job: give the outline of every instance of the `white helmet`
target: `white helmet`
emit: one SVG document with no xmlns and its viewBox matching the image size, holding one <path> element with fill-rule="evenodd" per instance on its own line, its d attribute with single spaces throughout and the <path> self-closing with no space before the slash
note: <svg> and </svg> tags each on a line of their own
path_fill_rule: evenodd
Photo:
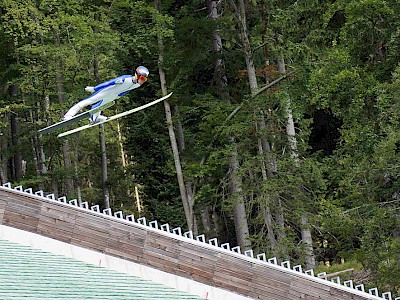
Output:
<svg viewBox="0 0 400 300">
<path fill-rule="evenodd" d="M 141 76 L 145 77 L 147 80 L 147 78 L 149 75 L 149 71 L 146 67 L 142 66 L 138 66 L 140 67 L 137 67 L 135 71 L 137 78 L 139 78 Z"/>
</svg>

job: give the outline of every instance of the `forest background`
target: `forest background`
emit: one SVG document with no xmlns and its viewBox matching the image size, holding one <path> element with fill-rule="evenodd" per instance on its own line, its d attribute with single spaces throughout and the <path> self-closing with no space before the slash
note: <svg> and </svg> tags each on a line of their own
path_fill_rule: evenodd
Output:
<svg viewBox="0 0 400 300">
<path fill-rule="evenodd" d="M 102 0 L 0 0 L 0 181 L 37 188 L 118 210 L 184 227 L 200 234 L 249 249 L 311 268 L 350 262 L 350 267 L 359 266 L 365 284 L 399 293 L 400 285 L 400 101 L 400 2 L 396 0 L 314 0 L 304 1 L 282 0 L 156 0 L 150 1 Z M 109 115 L 139 106 L 172 91 L 173 95 L 169 100 L 133 115 L 64 139 L 57 139 L 55 135 L 38 136 L 39 129 L 58 121 L 71 105 L 88 96 L 84 88 L 123 74 L 132 74 L 138 65 L 149 67 L 151 76 L 145 85 L 118 100 L 117 104 L 103 113 Z"/>
</svg>

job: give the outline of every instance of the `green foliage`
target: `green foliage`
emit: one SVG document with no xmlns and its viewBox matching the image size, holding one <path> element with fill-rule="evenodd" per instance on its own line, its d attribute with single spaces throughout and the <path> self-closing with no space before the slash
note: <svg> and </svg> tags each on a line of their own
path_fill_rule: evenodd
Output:
<svg viewBox="0 0 400 300">
<path fill-rule="evenodd" d="M 325 265 L 321 263 L 316 269 L 315 272 L 317 274 L 324 272 L 326 272 L 326 274 L 332 274 L 339 273 L 340 278 L 342 282 L 346 281 L 347 280 L 352 280 L 356 277 L 357 273 L 362 272 L 363 268 L 362 264 L 355 260 L 350 260 L 352 261 L 343 261 L 343 262 Z"/>
<path fill-rule="evenodd" d="M 371 273 L 370 283 L 395 291 L 399 291 L 399 209 L 400 121 L 399 117 L 400 69 L 400 33 L 399 2 L 394 0 L 285 1 L 255 0 L 246 2 L 247 26 L 258 83 L 261 87 L 280 77 L 275 61 L 283 59 L 291 75 L 256 97 L 250 97 L 247 69 L 236 15 L 229 1 L 218 1 L 219 19 L 212 20 L 202 1 L 162 1 L 160 13 L 151 1 L 109 1 L 45 0 L 39 1 L 3 0 L 0 4 L 0 175 L 15 183 L 51 190 L 57 185 L 60 196 L 67 191 L 66 179 L 74 178 L 85 201 L 102 205 L 101 153 L 96 128 L 72 137 L 67 142 L 51 135 L 38 138 L 36 130 L 58 120 L 68 107 L 87 96 L 83 87 L 97 84 L 118 75 L 131 73 L 136 65 L 147 65 L 151 71 L 150 80 L 141 88 L 121 98 L 114 108 L 106 111 L 106 116 L 146 103 L 161 95 L 158 77 L 158 34 L 164 40 L 164 67 L 168 89 L 175 94 L 170 100 L 176 132 L 182 124 L 185 146 L 180 152 L 186 184 L 193 189 L 194 209 L 200 229 L 207 227 L 200 215 L 202 211 L 213 212 L 214 231 L 220 239 L 235 243 L 232 208 L 237 198 L 231 193 L 232 153 L 237 150 L 238 174 L 250 229 L 250 240 L 254 250 L 301 263 L 306 262 L 307 252 L 301 237 L 301 217 L 308 216 L 317 262 L 352 261 L 347 265 L 329 268 L 329 272 L 360 265 Z M 137 187 L 142 201 L 141 216 L 185 227 L 185 222 L 162 104 L 106 126 L 109 185 L 112 208 L 139 215 L 134 194 Z M 326 150 L 312 133 L 321 130 L 316 114 L 319 110 L 334 117 L 338 123 L 328 125 L 326 130 L 336 132 L 339 137 Z M 287 133 L 288 111 L 293 115 L 296 145 Z M 270 239 L 265 217 L 266 207 L 270 209 L 274 238 Z M 221 38 L 221 50 L 218 54 L 212 50 L 216 32 Z M 18 179 L 16 167 L 19 157 L 27 164 L 22 174 Z M 70 155 L 70 166 L 65 153 Z"/>
<path fill-rule="evenodd" d="M 352 55 L 353 59 L 357 58 L 364 62 L 369 60 L 374 61 L 385 59 L 383 58 L 384 53 L 379 53 L 379 47 L 386 44 L 393 25 L 396 23 L 394 18 L 395 12 L 389 3 L 389 2 L 378 0 L 370 0 L 366 1 L 351 1 L 346 4 L 345 11 L 347 20 L 342 29 L 341 42 L 349 48 Z"/>
<path fill-rule="evenodd" d="M 398 217 L 391 209 L 384 208 L 386 209 L 371 209 L 371 216 L 365 221 L 364 234 L 362 238 L 362 247 L 357 252 L 357 259 L 362 262 L 364 266 L 372 272 L 374 280 L 374 284 L 381 285 L 388 285 L 391 290 L 397 293 L 400 281 L 398 264 L 400 259 L 400 240 L 391 236 L 398 226 L 399 222 Z"/>
</svg>

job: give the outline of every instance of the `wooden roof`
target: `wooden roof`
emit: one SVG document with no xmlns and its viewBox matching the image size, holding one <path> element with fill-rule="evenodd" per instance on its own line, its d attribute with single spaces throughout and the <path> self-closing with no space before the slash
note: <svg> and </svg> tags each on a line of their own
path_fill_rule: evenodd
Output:
<svg viewBox="0 0 400 300">
<path fill-rule="evenodd" d="M 18 187 L 11 189 L 9 184 L 0 188 L 0 224 L 36 233 L 54 239 L 100 252 L 154 268 L 204 284 L 220 288 L 254 299 L 327 299 L 331 300 L 348 299 L 381 299 L 375 288 L 364 293 L 364 287 L 351 282 L 341 283 L 324 280 L 315 276 L 311 270 L 305 271 L 299 266 L 291 267 L 289 262 L 285 262 L 283 266 L 265 261 L 265 255 L 256 255 L 255 259 L 252 251 L 242 254 L 239 248 L 226 245 L 219 245 L 217 240 L 204 241 L 204 236 L 193 237 L 191 232 L 182 233 L 180 229 L 170 229 L 168 225 L 159 226 L 156 222 L 148 223 L 145 219 L 133 220 L 132 216 L 124 217 L 120 211 L 113 214 L 110 210 L 100 212 L 98 206 L 89 208 L 86 202 L 79 207 L 76 200 L 68 201 L 64 198 L 54 199 L 54 195 L 46 195 L 41 191 L 35 192 Z M 390 293 L 383 293 L 383 297 L 391 299 Z"/>
</svg>

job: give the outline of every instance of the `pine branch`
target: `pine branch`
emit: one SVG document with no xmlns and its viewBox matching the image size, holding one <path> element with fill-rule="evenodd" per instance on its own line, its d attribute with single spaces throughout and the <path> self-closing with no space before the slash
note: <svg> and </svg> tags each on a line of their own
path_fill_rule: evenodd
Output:
<svg viewBox="0 0 400 300">
<path fill-rule="evenodd" d="M 253 94 L 252 97 L 253 98 L 257 96 L 266 90 L 272 87 L 288 77 L 288 76 L 294 72 L 295 71 L 292 71 L 282 76 L 265 86 L 260 89 Z M 244 100 L 239 106 L 234 109 L 224 121 L 222 125 L 224 126 L 228 122 L 236 115 L 243 106 L 245 102 Z M 206 154 L 202 159 L 199 166 L 203 166 L 210 154 L 210 150 L 206 153 Z M 219 134 L 218 131 L 217 133 L 207 147 L 207 149 L 210 149 L 212 149 L 211 148 L 215 142 Z"/>
</svg>

